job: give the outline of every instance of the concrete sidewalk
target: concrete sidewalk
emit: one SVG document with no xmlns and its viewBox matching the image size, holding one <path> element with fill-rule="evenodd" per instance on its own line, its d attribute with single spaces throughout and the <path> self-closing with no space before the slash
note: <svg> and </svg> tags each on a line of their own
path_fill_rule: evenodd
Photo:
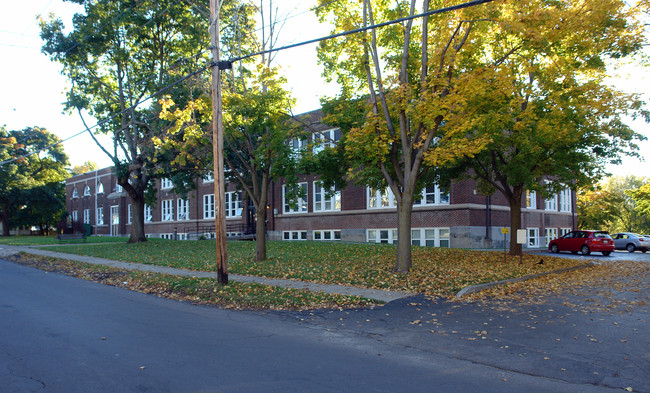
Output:
<svg viewBox="0 0 650 393">
<path fill-rule="evenodd" d="M 356 287 L 330 284 L 324 284 L 285 279 L 278 279 L 232 274 L 228 274 L 229 280 L 241 282 L 252 283 L 296 289 L 305 289 L 311 291 L 362 297 L 385 302 L 389 302 L 399 299 L 410 297 L 417 294 L 407 292 L 360 288 Z M 207 278 L 217 278 L 217 272 L 196 271 L 159 266 L 125 262 L 93 257 L 39 249 L 33 247 L 0 245 L 0 257 L 16 254 L 21 252 L 32 254 L 114 267 L 125 270 L 135 270 L 183 276 Z"/>
</svg>

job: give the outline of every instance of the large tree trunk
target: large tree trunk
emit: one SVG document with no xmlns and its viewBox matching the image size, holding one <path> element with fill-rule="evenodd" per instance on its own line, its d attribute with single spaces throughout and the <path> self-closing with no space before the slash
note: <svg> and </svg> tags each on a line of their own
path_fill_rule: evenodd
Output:
<svg viewBox="0 0 650 393">
<path fill-rule="evenodd" d="M 400 203 L 398 203 L 398 235 L 397 258 L 396 265 L 394 271 L 401 273 L 405 273 L 409 272 L 412 263 L 411 240 L 411 220 L 413 203 L 412 196 L 404 192 Z"/>
<path fill-rule="evenodd" d="M 521 227 L 521 216 L 522 198 L 522 194 L 521 189 L 515 189 L 513 193 L 512 197 L 508 198 L 509 205 L 510 209 L 510 249 L 509 254 L 513 256 L 518 256 L 522 254 L 522 245 L 517 242 L 517 232 Z"/>
<path fill-rule="evenodd" d="M 258 207 L 255 212 L 256 220 L 256 261 L 259 262 L 266 260 L 267 256 L 266 251 L 266 208 L 263 206 Z"/>
<path fill-rule="evenodd" d="M 131 224 L 131 230 L 130 237 L 127 243 L 134 243 L 143 242 L 147 241 L 145 234 L 144 225 L 144 195 L 130 198 L 132 203 L 131 210 L 132 217 Z"/>
</svg>

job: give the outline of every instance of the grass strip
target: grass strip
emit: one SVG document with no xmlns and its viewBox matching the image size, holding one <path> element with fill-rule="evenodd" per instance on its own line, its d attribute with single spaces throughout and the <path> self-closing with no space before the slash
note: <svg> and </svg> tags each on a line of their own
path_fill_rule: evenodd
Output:
<svg viewBox="0 0 650 393">
<path fill-rule="evenodd" d="M 227 286 L 220 286 L 215 279 L 191 277 L 136 271 L 127 271 L 105 266 L 22 253 L 18 256 L 8 257 L 12 262 L 46 271 L 59 273 L 74 277 L 167 298 L 199 304 L 212 305 L 228 309 L 283 310 L 303 310 L 337 308 L 353 308 L 377 305 L 381 302 L 354 296 L 337 295 L 298 289 L 290 289 L 251 283 L 230 282 Z"/>
</svg>

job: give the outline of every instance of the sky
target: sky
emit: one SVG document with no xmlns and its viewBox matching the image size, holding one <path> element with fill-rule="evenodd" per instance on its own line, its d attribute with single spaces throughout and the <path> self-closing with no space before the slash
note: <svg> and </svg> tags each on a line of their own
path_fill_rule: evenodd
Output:
<svg viewBox="0 0 650 393">
<path fill-rule="evenodd" d="M 65 92 L 69 87 L 68 81 L 60 72 L 60 66 L 41 53 L 42 42 L 39 36 L 37 16 L 52 13 L 61 18 L 66 26 L 71 26 L 71 19 L 74 14 L 83 10 L 80 6 L 59 0 L 30 0 L 24 1 L 0 0 L 0 85 L 2 89 L 0 96 L 0 125 L 5 125 L 8 130 L 17 130 L 36 126 L 45 128 L 63 139 L 71 138 L 63 144 L 73 166 L 89 161 L 97 163 L 100 168 L 111 165 L 110 160 L 96 145 L 88 134 L 83 132 L 85 128 L 77 114 L 64 114 L 62 103 L 65 99 Z M 288 80 L 287 87 L 298 101 L 293 113 L 302 113 L 319 108 L 319 97 L 336 95 L 336 86 L 326 85 L 321 75 L 323 68 L 316 63 L 316 45 L 313 44 L 277 53 L 275 61 L 280 66 Z M 312 1 L 286 0 L 276 0 L 276 4 L 290 17 L 280 32 L 280 45 L 287 45 L 325 36 L 329 33 L 329 28 L 319 24 L 315 16 L 307 10 Z M 650 69 L 627 68 L 619 75 L 612 75 L 611 83 L 624 91 L 644 94 L 646 99 L 650 98 Z M 608 172 L 619 176 L 632 175 L 650 177 L 650 140 L 640 143 L 642 160 L 624 157 L 622 165 L 607 167 Z M 635 130 L 650 139 L 650 126 L 642 121 L 629 122 Z M 110 139 L 102 138 L 103 145 L 111 147 Z M 97 122 L 91 118 L 89 126 Z"/>
</svg>

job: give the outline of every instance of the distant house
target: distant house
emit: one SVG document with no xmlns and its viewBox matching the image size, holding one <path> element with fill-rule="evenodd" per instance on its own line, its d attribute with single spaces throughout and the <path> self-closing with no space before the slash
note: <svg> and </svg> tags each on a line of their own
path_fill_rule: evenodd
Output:
<svg viewBox="0 0 650 393">
<path fill-rule="evenodd" d="M 332 194 L 327 192 L 315 176 L 306 174 L 299 183 L 306 196 L 292 204 L 285 198 L 288 190 L 282 182 L 272 182 L 270 189 L 267 223 L 267 237 L 273 240 L 297 241 L 306 240 L 395 243 L 397 239 L 397 209 L 391 190 L 377 190 L 352 184 Z M 488 197 L 479 193 L 473 180 L 467 179 L 452 183 L 449 191 L 432 184 L 425 188 L 413 207 L 412 222 L 412 244 L 421 246 L 467 248 L 503 248 L 506 238 L 501 229 L 509 226 L 509 208 L 505 199 L 499 194 Z M 198 180 L 197 190 L 189 193 L 186 200 L 173 193 L 171 182 L 165 179 L 156 181 L 157 205 L 145 208 L 145 230 L 147 236 L 180 240 L 214 237 L 214 185 L 212 177 Z M 97 235 L 126 236 L 130 233 L 131 204 L 127 195 L 116 182 L 110 167 L 71 177 L 66 182 L 66 207 L 74 221 L 90 224 Z M 526 230 L 527 242 L 525 246 L 530 248 L 545 247 L 550 240 L 573 229 L 576 223 L 575 194 L 567 188 L 550 199 L 543 199 L 534 192 L 527 192 L 522 210 L 522 228 Z M 227 232 L 229 236 L 240 237 L 255 231 L 253 206 L 248 204 L 244 194 L 236 190 L 235 185 L 229 185 L 225 196 Z M 341 136 L 339 130 L 319 123 L 313 136 L 334 142 Z M 295 140 L 296 148 L 303 142 Z"/>
</svg>

